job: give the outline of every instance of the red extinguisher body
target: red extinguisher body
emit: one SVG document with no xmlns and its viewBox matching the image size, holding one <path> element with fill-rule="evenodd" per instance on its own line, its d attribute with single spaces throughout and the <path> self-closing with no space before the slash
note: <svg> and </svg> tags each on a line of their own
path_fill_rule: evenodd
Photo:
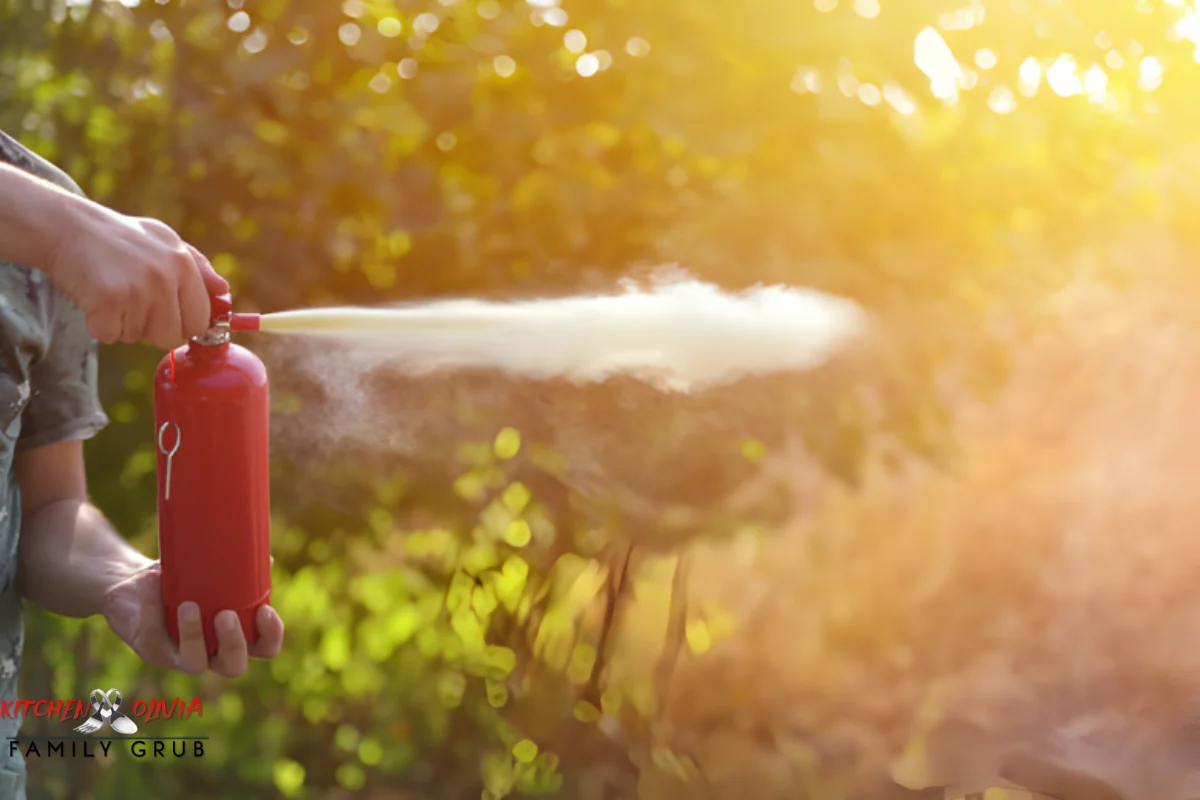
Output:
<svg viewBox="0 0 1200 800">
<path fill-rule="evenodd" d="M 269 407 L 267 372 L 262 362 L 247 349 L 228 341 L 228 330 L 176 349 L 162 360 L 155 375 L 155 441 L 158 452 L 159 543 L 164 611 L 169 634 L 178 645 L 178 607 L 191 600 L 200 606 L 205 639 L 210 657 L 218 650 L 213 618 L 223 609 L 238 613 L 247 642 L 257 642 L 256 611 L 271 599 L 270 544 Z"/>
</svg>

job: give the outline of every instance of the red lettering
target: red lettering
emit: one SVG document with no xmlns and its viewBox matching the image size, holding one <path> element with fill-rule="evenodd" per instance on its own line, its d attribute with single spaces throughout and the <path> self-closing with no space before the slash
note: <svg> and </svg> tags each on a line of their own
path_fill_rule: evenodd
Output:
<svg viewBox="0 0 1200 800">
<path fill-rule="evenodd" d="M 43 707 L 48 705 L 48 701 L 44 700 L 34 702 L 34 716 L 43 716 L 44 714 Z"/>
<path fill-rule="evenodd" d="M 76 704 L 75 719 L 77 719 L 88 716 L 91 706 L 90 701 L 75 701 Z"/>
<path fill-rule="evenodd" d="M 28 717 L 30 710 L 31 706 L 35 706 L 35 701 L 29 700 L 21 700 L 22 706 L 22 717 Z"/>
<path fill-rule="evenodd" d="M 193 699 L 191 706 L 187 710 L 189 716 L 193 711 L 198 716 L 202 716 L 202 702 L 200 698 L 197 697 Z"/>
<path fill-rule="evenodd" d="M 176 709 L 179 705 L 179 698 L 177 697 L 172 701 L 168 711 L 163 715 L 168 719 L 174 717 Z"/>
<path fill-rule="evenodd" d="M 165 710 L 165 703 L 159 699 L 155 699 L 150 702 L 150 705 L 149 713 L 146 720 L 149 721 L 159 718 Z"/>
<path fill-rule="evenodd" d="M 146 712 L 146 704 L 144 700 L 139 699 L 134 702 L 132 715 L 135 717 L 142 717 Z"/>
</svg>

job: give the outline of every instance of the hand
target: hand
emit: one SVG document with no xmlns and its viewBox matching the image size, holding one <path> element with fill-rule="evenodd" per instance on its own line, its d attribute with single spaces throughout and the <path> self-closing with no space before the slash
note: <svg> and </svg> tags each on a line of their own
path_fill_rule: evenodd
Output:
<svg viewBox="0 0 1200 800">
<path fill-rule="evenodd" d="M 180 645 L 176 647 L 167 630 L 161 596 L 161 570 L 158 562 L 154 562 L 111 588 L 106 597 L 104 615 L 112 630 L 150 665 L 197 675 L 209 670 L 228 678 L 238 677 L 247 669 L 249 657 L 273 658 L 280 652 L 285 628 L 278 614 L 269 605 L 259 609 L 257 618 L 258 642 L 248 646 L 235 611 L 221 611 L 215 621 L 219 642 L 218 653 L 209 661 L 198 608 L 194 603 L 184 603 L 179 610 Z M 185 619 L 189 608 L 197 614 L 194 620 Z M 229 629 L 223 623 L 233 623 Z"/>
<path fill-rule="evenodd" d="M 229 292 L 228 283 L 216 273 L 207 259 L 166 224 L 153 219 L 129 217 L 88 200 L 72 197 L 66 204 L 65 219 L 45 270 L 52 283 L 83 311 L 91 334 L 102 343 L 147 341 L 159 349 L 169 350 L 207 331 L 211 313 L 209 297 Z"/>
</svg>

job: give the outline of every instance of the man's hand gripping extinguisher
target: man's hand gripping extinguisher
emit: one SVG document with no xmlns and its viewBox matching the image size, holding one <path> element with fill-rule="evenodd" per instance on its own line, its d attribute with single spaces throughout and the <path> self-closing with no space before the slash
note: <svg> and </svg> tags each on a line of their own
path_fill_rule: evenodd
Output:
<svg viewBox="0 0 1200 800">
<path fill-rule="evenodd" d="M 159 540 L 163 605 L 169 634 L 179 644 L 178 607 L 189 600 L 199 604 L 209 658 L 218 651 L 214 617 L 224 609 L 238 613 L 247 643 L 257 642 L 256 611 L 271 599 L 270 556 L 269 393 L 265 366 L 252 352 L 230 341 L 230 330 L 252 327 L 243 323 L 254 316 L 233 314 L 230 294 L 212 298 L 212 316 L 208 333 L 165 355 L 155 374 L 155 441 L 157 449 Z"/>
</svg>

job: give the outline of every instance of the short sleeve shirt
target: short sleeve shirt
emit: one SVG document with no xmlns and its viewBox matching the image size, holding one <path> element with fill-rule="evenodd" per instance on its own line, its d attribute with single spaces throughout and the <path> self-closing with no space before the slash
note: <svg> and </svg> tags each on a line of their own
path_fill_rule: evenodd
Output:
<svg viewBox="0 0 1200 800">
<path fill-rule="evenodd" d="M 88 332 L 82 312 L 70 300 L 56 290 L 39 270 L 0 260 L 0 702 L 18 700 L 17 682 L 23 643 L 22 607 L 15 580 L 21 520 L 21 499 L 13 467 L 14 454 L 61 442 L 91 438 L 108 423 L 97 394 L 97 345 Z M 0 160 L 82 196 L 80 188 L 64 173 L 0 131 Z M 0 714 L 0 736 L 4 739 L 0 757 L 0 798 L 25 799 L 25 766 L 20 754 L 10 758 L 9 738 L 18 735 L 20 721 Z"/>
</svg>

